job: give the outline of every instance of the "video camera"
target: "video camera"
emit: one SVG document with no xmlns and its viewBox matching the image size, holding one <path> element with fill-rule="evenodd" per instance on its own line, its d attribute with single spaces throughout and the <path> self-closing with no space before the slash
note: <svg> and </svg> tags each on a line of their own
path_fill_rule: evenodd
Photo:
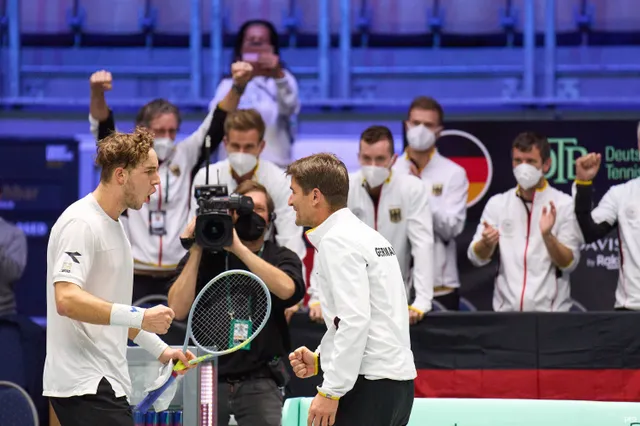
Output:
<svg viewBox="0 0 640 426">
<path fill-rule="evenodd" d="M 195 239 L 200 247 L 213 251 L 221 251 L 232 244 L 234 224 L 229 211 L 235 211 L 239 215 L 252 214 L 254 206 L 253 200 L 247 196 L 236 194 L 228 195 L 227 185 L 202 185 L 195 187 L 194 193 L 198 207 L 196 214 Z"/>
</svg>

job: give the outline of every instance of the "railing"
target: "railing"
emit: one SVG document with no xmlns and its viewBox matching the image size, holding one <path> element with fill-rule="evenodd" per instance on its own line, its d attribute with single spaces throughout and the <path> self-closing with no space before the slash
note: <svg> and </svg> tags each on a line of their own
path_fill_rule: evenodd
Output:
<svg viewBox="0 0 640 426">
<path fill-rule="evenodd" d="M 405 107 L 409 101 L 406 95 L 392 98 L 364 97 L 354 94 L 354 80 L 365 78 L 397 78 L 423 76 L 429 78 L 501 78 L 517 87 L 508 95 L 473 97 L 459 95 L 442 100 L 445 105 L 456 105 L 493 107 L 552 106 L 594 104 L 608 105 L 637 104 L 640 98 L 631 96 L 585 97 L 560 96 L 557 89 L 559 76 L 566 77 L 621 75 L 627 76 L 640 73 L 640 64 L 628 63 L 558 63 L 556 40 L 556 14 L 557 0 L 545 0 L 543 60 L 536 56 L 535 0 L 523 0 L 522 49 L 511 49 L 523 56 L 520 64 L 418 65 L 365 66 L 354 63 L 351 37 L 355 30 L 363 34 L 363 44 L 366 48 L 369 26 L 365 0 L 354 28 L 351 10 L 351 0 L 338 0 L 340 9 L 339 46 L 337 54 L 331 55 L 330 0 L 317 0 L 318 14 L 318 57 L 316 66 L 291 66 L 291 70 L 296 77 L 314 80 L 317 88 L 315 95 L 303 100 L 304 106 L 352 107 L 379 105 Z M 190 0 L 189 64 L 182 66 L 115 66 L 110 69 L 113 73 L 134 78 L 157 76 L 189 79 L 189 96 L 179 102 L 186 106 L 207 107 L 212 94 L 205 94 L 203 88 L 203 64 L 209 60 L 209 72 L 206 77 L 215 82 L 220 81 L 226 66 L 223 54 L 224 0 Z M 42 65 L 24 64 L 21 58 L 20 27 L 20 0 L 6 0 L 5 22 L 7 27 L 6 73 L 8 82 L 0 102 L 6 106 L 31 105 L 57 105 L 61 106 L 86 105 L 86 99 L 43 96 L 34 97 L 23 93 L 21 81 L 25 76 L 67 76 L 85 78 L 95 69 L 90 65 Z M 429 29 L 434 37 L 434 49 L 439 49 L 439 38 L 443 26 L 441 1 L 433 0 L 429 9 Z M 202 49 L 201 9 L 204 1 L 210 1 L 210 49 Z M 513 34 L 515 25 L 511 2 L 507 0 L 505 9 L 501 11 L 503 30 L 508 34 Z M 586 1 L 582 1 L 576 17 L 576 25 L 588 31 L 592 14 Z M 68 18 L 69 26 L 79 34 L 84 13 L 76 0 Z M 297 5 L 292 0 L 290 13 L 283 22 L 291 34 L 291 41 L 295 42 Z M 139 26 L 145 32 L 153 31 L 154 16 L 148 2 Z M 113 103 L 124 105 L 140 105 L 140 99 L 117 99 Z M 542 80 L 536 80 L 537 73 L 541 74 Z M 338 58 L 340 62 L 332 63 L 332 58 Z M 537 87 L 536 81 L 542 81 L 541 87 Z"/>
</svg>

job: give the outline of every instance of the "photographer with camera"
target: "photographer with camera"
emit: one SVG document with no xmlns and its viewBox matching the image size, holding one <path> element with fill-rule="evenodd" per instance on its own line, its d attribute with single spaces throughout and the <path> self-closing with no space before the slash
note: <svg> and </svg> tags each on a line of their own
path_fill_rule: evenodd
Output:
<svg viewBox="0 0 640 426">
<path fill-rule="evenodd" d="M 239 426 L 248 426 L 257 424 L 279 426 L 281 422 L 283 395 L 281 390 L 288 382 L 284 361 L 290 350 L 290 337 L 284 309 L 297 304 L 304 296 L 305 289 L 300 258 L 289 249 L 265 239 L 265 234 L 274 219 L 274 203 L 265 187 L 250 179 L 240 184 L 234 194 L 227 196 L 225 185 L 198 186 L 195 191 L 199 206 L 197 216 L 191 220 L 181 238 L 184 245 L 191 248 L 178 265 L 179 274 L 169 290 L 169 306 L 174 310 L 176 319 L 185 319 L 196 296 L 210 280 L 226 270 L 236 269 L 249 270 L 263 280 L 271 292 L 272 308 L 270 316 L 263 330 L 251 343 L 250 348 L 219 357 L 218 376 L 218 426 L 227 426 L 232 413 Z"/>
<path fill-rule="evenodd" d="M 265 138 L 265 124 L 259 113 L 254 109 L 233 111 L 228 114 L 224 124 L 224 134 L 223 142 L 228 154 L 228 158 L 200 169 L 193 179 L 191 194 L 195 194 L 196 187 L 200 185 L 208 185 L 207 174 L 215 184 L 227 186 L 229 193 L 233 193 L 238 185 L 245 181 L 254 180 L 264 186 L 274 201 L 275 215 L 273 226 L 269 233 L 268 240 L 275 234 L 275 239 L 279 245 L 290 249 L 297 254 L 300 259 L 304 259 L 306 252 L 306 248 L 303 238 L 303 228 L 295 224 L 295 212 L 289 208 L 288 203 L 290 181 L 282 169 L 270 161 L 260 158 L 266 146 Z M 191 201 L 190 220 L 194 215 L 198 206 L 197 198 L 192 196 Z"/>
</svg>

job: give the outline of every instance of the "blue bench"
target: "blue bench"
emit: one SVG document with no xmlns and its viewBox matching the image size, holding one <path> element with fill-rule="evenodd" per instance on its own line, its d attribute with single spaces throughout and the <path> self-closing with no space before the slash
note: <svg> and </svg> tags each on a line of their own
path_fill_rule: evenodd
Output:
<svg viewBox="0 0 640 426">
<path fill-rule="evenodd" d="M 506 399 L 461 399 L 439 398 L 415 398 L 409 426 L 540 426 L 544 425 L 555 426 L 640 426 L 640 403 L 618 402 Z M 282 426 L 306 426 L 308 411 L 313 398 L 292 398 L 285 401 Z"/>
</svg>

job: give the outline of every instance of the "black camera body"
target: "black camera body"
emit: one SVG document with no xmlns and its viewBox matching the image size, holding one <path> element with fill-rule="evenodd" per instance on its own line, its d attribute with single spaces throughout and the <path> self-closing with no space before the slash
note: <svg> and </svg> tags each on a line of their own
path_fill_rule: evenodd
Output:
<svg viewBox="0 0 640 426">
<path fill-rule="evenodd" d="M 227 185 L 203 185 L 195 187 L 194 192 L 198 207 L 196 214 L 195 239 L 199 246 L 214 252 L 221 251 L 232 244 L 234 224 L 229 211 L 235 211 L 240 215 L 250 214 L 254 207 L 252 198 L 243 195 L 235 194 L 228 195 Z"/>
</svg>

